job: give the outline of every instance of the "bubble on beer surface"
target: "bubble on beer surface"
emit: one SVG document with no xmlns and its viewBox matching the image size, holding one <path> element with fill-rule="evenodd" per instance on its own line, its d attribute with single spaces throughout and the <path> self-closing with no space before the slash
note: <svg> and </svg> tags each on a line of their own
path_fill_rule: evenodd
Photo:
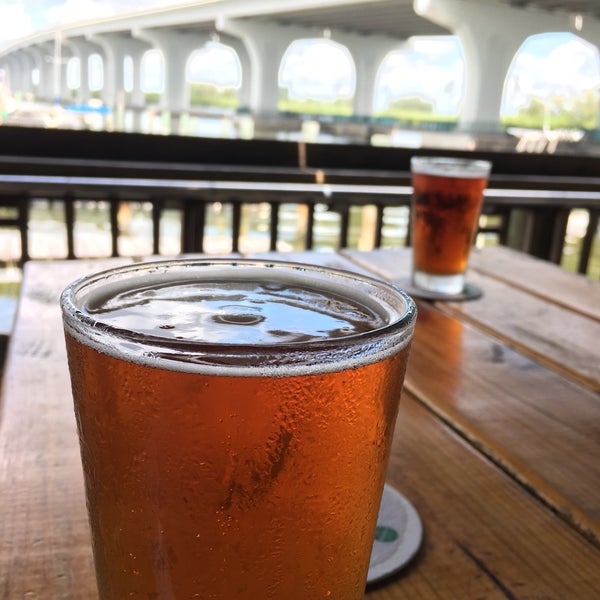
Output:
<svg viewBox="0 0 600 600">
<path fill-rule="evenodd" d="M 235 282 L 181 281 L 149 287 L 140 287 L 87 302 L 86 311 L 99 321 L 116 328 L 170 340 L 179 340 L 226 344 L 274 344 L 338 338 L 373 330 L 386 325 L 386 319 L 357 300 L 299 285 L 283 285 L 279 282 L 260 282 L 240 280 Z"/>
</svg>

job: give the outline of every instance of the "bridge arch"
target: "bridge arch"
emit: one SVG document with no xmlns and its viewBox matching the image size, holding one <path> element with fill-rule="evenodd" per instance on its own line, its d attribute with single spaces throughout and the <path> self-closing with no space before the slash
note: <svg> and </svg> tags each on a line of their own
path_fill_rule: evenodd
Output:
<svg viewBox="0 0 600 600">
<path fill-rule="evenodd" d="M 373 112 L 374 116 L 391 118 L 399 121 L 412 123 L 424 120 L 438 120 L 449 124 L 455 122 L 458 118 L 464 93 L 464 57 L 459 39 L 454 36 L 422 36 L 412 38 L 401 48 L 390 51 L 379 65 L 375 82 Z"/>
<path fill-rule="evenodd" d="M 88 66 L 87 70 L 88 76 L 87 86 L 92 94 L 99 94 L 103 89 L 105 84 L 104 67 L 104 61 L 102 56 L 98 53 L 92 53 L 87 58 Z"/>
<path fill-rule="evenodd" d="M 550 129 L 573 127 L 592 129 L 598 126 L 600 79 L 600 53 L 597 46 L 570 32 L 553 32 L 528 36 L 515 55 L 506 76 L 501 105 L 501 118 L 507 125 L 514 124 L 515 117 L 532 127 Z"/>
<path fill-rule="evenodd" d="M 303 38 L 294 40 L 288 47 L 281 59 L 278 76 L 278 85 L 280 92 L 278 109 L 291 112 L 315 112 L 314 102 L 320 102 L 320 112 L 324 110 L 339 115 L 352 114 L 352 100 L 356 91 L 356 67 L 352 54 L 346 46 L 338 42 L 324 38 Z"/>
<path fill-rule="evenodd" d="M 191 52 L 184 67 L 188 85 L 189 103 L 191 107 L 198 106 L 211 106 L 229 109 L 236 108 L 240 105 L 239 92 L 242 86 L 243 76 L 242 66 L 239 56 L 234 48 L 217 40 L 209 40 L 201 47 Z"/>
</svg>

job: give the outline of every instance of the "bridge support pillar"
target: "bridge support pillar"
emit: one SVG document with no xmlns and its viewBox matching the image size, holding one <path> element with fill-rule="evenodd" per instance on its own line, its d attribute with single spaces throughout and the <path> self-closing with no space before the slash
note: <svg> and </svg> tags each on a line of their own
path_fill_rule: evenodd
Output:
<svg viewBox="0 0 600 600">
<path fill-rule="evenodd" d="M 183 113 L 189 110 L 190 106 L 189 90 L 186 78 L 186 70 L 187 60 L 192 51 L 201 48 L 204 43 L 208 41 L 209 37 L 195 34 L 185 34 L 175 31 L 159 31 L 148 29 L 140 29 L 133 32 L 134 36 L 149 43 L 155 48 L 161 51 L 163 55 L 165 68 L 165 87 L 161 99 L 160 105 L 164 112 L 168 113 L 168 124 L 166 133 L 180 134 L 180 119 Z"/>
<path fill-rule="evenodd" d="M 219 35 L 219 41 L 223 44 L 232 48 L 236 53 L 241 64 L 242 82 L 238 95 L 239 103 L 240 108 L 249 109 L 251 102 L 251 90 L 252 90 L 250 73 L 252 72 L 252 67 L 246 45 L 241 39 L 227 35 Z"/>
<path fill-rule="evenodd" d="M 578 35 L 573 26 L 573 17 L 565 11 L 552 13 L 532 8 L 524 9 L 498 3 L 494 4 L 474 2 L 470 0 L 414 0 L 414 10 L 420 15 L 452 31 L 459 38 L 463 48 L 465 64 L 465 91 L 460 120 L 461 128 L 496 131 L 500 129 L 500 111 L 505 79 L 514 56 L 526 39 L 533 35 L 550 32 L 572 32 Z"/>
<path fill-rule="evenodd" d="M 375 86 L 378 70 L 387 54 L 394 50 L 401 48 L 403 43 L 401 40 L 389 38 L 378 38 L 340 33 L 339 35 L 334 29 L 331 39 L 345 46 L 351 54 L 355 64 L 356 72 L 356 87 L 353 104 L 353 111 L 355 116 L 373 116 Z"/>
<path fill-rule="evenodd" d="M 281 62 L 286 50 L 293 41 L 305 37 L 310 37 L 313 32 L 307 29 L 294 27 L 276 27 L 262 23 L 223 18 L 218 20 L 216 24 L 218 32 L 239 38 L 245 44 L 250 67 L 250 87 L 248 91 L 248 107 L 254 114 L 277 112 L 279 99 L 279 70 Z"/>
<path fill-rule="evenodd" d="M 106 84 L 106 58 L 102 48 L 97 44 L 82 38 L 70 38 L 66 43 L 73 55 L 79 58 L 80 66 L 80 84 L 76 94 L 76 101 L 81 104 L 88 104 L 92 97 L 92 92 L 90 89 L 90 80 L 89 59 L 93 54 L 97 54 L 102 57 L 103 65 L 103 88 Z"/>
<path fill-rule="evenodd" d="M 217 20 L 217 29 L 221 32 L 240 38 L 247 49 L 251 69 L 250 74 L 249 107 L 254 113 L 266 112 L 277 112 L 279 99 L 279 71 L 284 54 L 292 42 L 299 39 L 323 37 L 323 29 L 296 27 L 278 27 L 261 23 L 228 19 Z M 356 69 L 356 91 L 354 99 L 354 115 L 372 115 L 374 86 L 378 68 L 386 54 L 402 44 L 400 40 L 389 38 L 378 39 L 334 30 L 332 40 L 346 47 L 352 56 Z"/>
<path fill-rule="evenodd" d="M 127 92 L 125 84 L 125 57 L 129 56 L 133 64 L 131 99 L 134 109 L 134 131 L 140 131 L 141 112 L 145 103 L 142 90 L 140 73 L 143 54 L 151 48 L 150 44 L 132 37 L 115 34 L 96 34 L 89 37 L 90 41 L 96 43 L 103 49 L 106 59 L 104 87 L 102 91 L 103 102 L 112 108 L 113 117 L 112 122 L 112 128 L 121 131 L 125 129 L 125 112 L 127 101 Z"/>
<path fill-rule="evenodd" d="M 30 58 L 25 52 L 21 50 L 10 55 L 5 59 L 4 66 L 6 73 L 6 82 L 13 93 L 22 96 L 26 95 L 31 92 L 32 85 L 31 74 L 33 64 Z"/>
<path fill-rule="evenodd" d="M 52 51 L 45 45 L 39 45 L 37 46 L 31 46 L 23 49 L 23 52 L 30 57 L 32 66 L 31 72 L 36 68 L 39 73 L 39 81 L 36 86 L 32 81 L 31 90 L 37 100 L 48 101 L 52 101 L 52 68 L 51 64 L 46 58 L 52 55 Z"/>
</svg>

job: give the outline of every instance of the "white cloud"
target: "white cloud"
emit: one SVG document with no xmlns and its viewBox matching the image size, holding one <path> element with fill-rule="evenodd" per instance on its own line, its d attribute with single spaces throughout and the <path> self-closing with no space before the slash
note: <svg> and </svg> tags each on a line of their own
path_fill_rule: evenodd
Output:
<svg viewBox="0 0 600 600">
<path fill-rule="evenodd" d="M 374 104 L 377 111 L 386 109 L 394 100 L 414 96 L 432 102 L 436 111 L 442 114 L 457 114 L 463 91 L 463 80 L 464 66 L 459 46 L 452 38 L 445 37 L 438 40 L 430 38 L 411 38 L 409 47 L 392 52 L 385 58 L 378 73 Z"/>
<path fill-rule="evenodd" d="M 26 8 L 23 2 L 12 3 L 2 6 L 2 17 L 0 21 L 0 40 L 8 40 L 17 39 L 25 36 L 31 33 L 33 26 L 32 21 Z"/>
<path fill-rule="evenodd" d="M 67 23 L 72 23 L 94 19 L 113 16 L 117 13 L 112 3 L 102 0 L 67 0 L 62 4 L 49 8 L 47 12 L 47 20 L 52 25 L 59 25 Z"/>
<path fill-rule="evenodd" d="M 544 74 L 550 86 L 560 89 L 567 89 L 578 88 L 581 90 L 590 89 L 599 84 L 599 60 L 598 49 L 576 38 L 556 47 L 548 57 Z"/>
<path fill-rule="evenodd" d="M 189 58 L 186 68 L 186 73 L 188 81 L 197 82 L 209 82 L 221 87 L 240 87 L 242 79 L 241 65 L 238 57 L 234 49 L 228 46 L 215 42 L 208 42 L 202 47 L 192 53 Z"/>
<path fill-rule="evenodd" d="M 325 39 L 306 39 L 293 41 L 282 59 L 279 75 L 279 86 L 288 88 L 290 96 L 301 99 L 310 98 L 327 101 L 331 101 L 340 97 L 348 97 L 353 94 L 356 81 L 355 70 L 353 60 L 347 48 L 335 42 Z"/>
<path fill-rule="evenodd" d="M 555 94 L 559 94 L 568 98 L 576 96 L 599 85 L 600 81 L 600 55 L 597 48 L 576 37 L 565 41 L 558 41 L 554 47 L 542 54 L 525 50 L 518 53 L 508 74 L 501 112 L 507 115 L 513 115 L 528 105 L 532 97 L 548 98 Z"/>
</svg>

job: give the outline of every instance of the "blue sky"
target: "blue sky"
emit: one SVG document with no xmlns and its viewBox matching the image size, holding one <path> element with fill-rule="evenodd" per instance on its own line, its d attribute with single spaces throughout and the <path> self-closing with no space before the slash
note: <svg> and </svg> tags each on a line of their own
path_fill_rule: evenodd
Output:
<svg viewBox="0 0 600 600">
<path fill-rule="evenodd" d="M 0 7 L 2 11 L 2 18 L 0 22 L 0 43 L 5 43 L 13 39 L 22 37 L 37 31 L 50 28 L 62 23 L 75 22 L 86 19 L 113 16 L 121 13 L 142 10 L 146 8 L 164 6 L 169 0 L 0 0 Z M 172 4 L 179 4 L 184 2 L 172 2 Z"/>
</svg>

